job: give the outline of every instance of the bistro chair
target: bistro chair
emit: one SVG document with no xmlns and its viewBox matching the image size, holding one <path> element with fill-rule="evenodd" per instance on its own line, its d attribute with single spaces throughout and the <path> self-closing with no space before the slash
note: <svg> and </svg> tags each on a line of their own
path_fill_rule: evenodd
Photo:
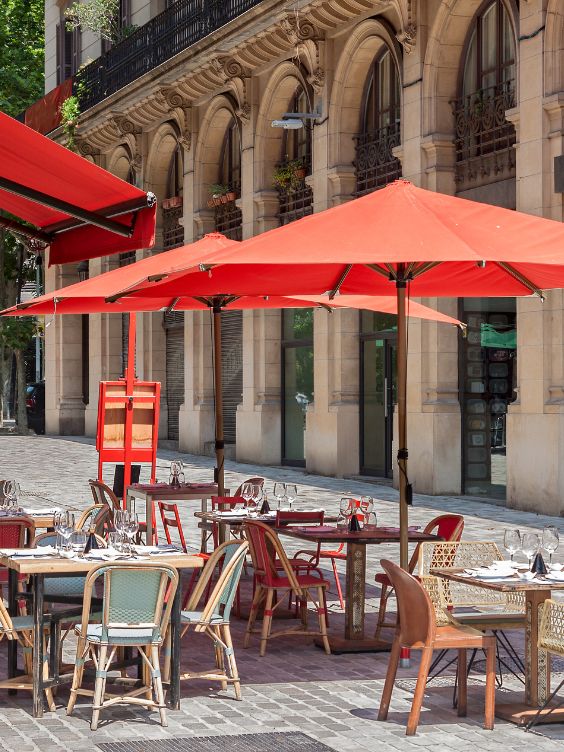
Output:
<svg viewBox="0 0 564 752">
<path fill-rule="evenodd" d="M 445 514 L 434 518 L 424 527 L 423 534 L 436 534 L 446 541 L 460 541 L 464 526 L 464 519 L 462 515 L 454 514 Z M 395 628 L 396 621 L 385 621 L 386 612 L 389 598 L 394 592 L 386 572 L 376 573 L 375 581 L 380 585 L 381 589 L 377 624 L 375 634 L 375 639 L 380 639 L 381 631 L 386 628 Z M 421 542 L 415 548 L 408 565 L 408 572 L 413 573 L 418 562 Z"/>
<path fill-rule="evenodd" d="M 259 485 L 262 489 L 263 488 L 265 480 L 263 477 L 253 477 L 247 479 L 242 483 L 240 485 L 234 493 L 234 497 L 241 497 L 242 493 L 243 486 L 248 483 L 255 485 Z"/>
<path fill-rule="evenodd" d="M 86 577 L 84 599 L 81 624 L 76 626 L 75 631 L 78 637 L 75 668 L 67 712 L 69 716 L 73 711 L 78 695 L 94 696 L 91 729 L 96 731 L 101 709 L 119 703 L 130 703 L 158 709 L 162 726 L 167 726 L 166 709 L 159 665 L 159 649 L 167 630 L 173 601 L 179 579 L 177 570 L 171 566 L 148 563 L 118 563 L 112 564 L 102 564 L 91 571 Z M 105 692 L 108 672 L 119 648 L 136 648 L 144 664 L 145 670 L 142 685 L 120 695 L 110 695 Z M 93 591 L 98 577 L 103 577 L 103 603 L 101 623 L 91 623 L 90 609 Z M 97 668 L 94 691 L 81 688 L 85 661 L 91 656 Z"/>
<path fill-rule="evenodd" d="M 434 606 L 427 592 L 415 577 L 388 560 L 381 560 L 381 565 L 388 576 L 391 584 L 395 591 L 398 604 L 399 618 L 389 660 L 387 672 L 377 720 L 386 721 L 402 648 L 420 650 L 422 654 L 413 701 L 407 723 L 406 735 L 410 736 L 416 734 L 425 690 L 434 650 L 457 650 L 459 665 L 457 677 L 459 695 L 458 704 L 458 716 L 467 716 L 467 692 L 466 653 L 468 648 L 485 650 L 486 659 L 485 715 L 484 728 L 494 729 L 495 679 L 495 638 L 484 634 L 474 628 L 452 624 L 437 625 Z"/>
<path fill-rule="evenodd" d="M 523 683 L 522 675 L 526 672 L 523 662 L 505 632 L 526 627 L 525 593 L 501 592 L 468 583 L 457 582 L 430 576 L 431 570 L 446 568 L 466 569 L 487 566 L 503 558 L 496 543 L 487 541 L 453 541 L 449 542 L 422 542 L 419 551 L 418 573 L 433 601 L 440 597 L 440 604 L 452 622 L 464 626 L 469 626 L 480 630 L 492 632 L 496 640 L 496 656 L 499 674 L 498 685 L 503 686 L 503 669 L 507 670 Z M 444 656 L 438 655 L 431 672 L 436 676 L 450 665 L 443 666 L 440 671 L 435 671 Z M 471 657 L 467 670 L 469 674 L 475 660 L 476 651 Z M 522 674 L 516 672 L 507 661 L 507 656 Z"/>
<path fill-rule="evenodd" d="M 94 504 L 87 508 L 81 515 L 76 525 L 76 530 L 88 532 L 94 524 L 94 531 L 97 536 L 103 537 L 107 533 L 109 528 L 113 523 L 113 510 L 106 504 Z"/>
<path fill-rule="evenodd" d="M 564 602 L 547 599 L 542 605 L 542 613 L 538 638 L 538 647 L 548 653 L 548 662 L 553 654 L 564 659 Z M 550 713 L 561 706 L 564 700 L 560 700 L 557 704 L 549 708 L 548 707 L 564 684 L 564 678 L 539 709 L 533 718 L 527 724 L 524 730 L 528 731 L 540 721 L 545 722 Z"/>
<path fill-rule="evenodd" d="M 13 549 L 29 547 L 35 535 L 35 521 L 30 517 L 24 516 L 0 517 L 0 549 Z M 0 566 L 0 599 L 2 595 L 2 589 L 8 582 L 8 571 L 6 567 Z M 18 577 L 19 589 L 21 589 L 21 584 L 27 580 L 27 575 L 21 574 Z"/>
<path fill-rule="evenodd" d="M 20 645 L 23 655 L 23 661 L 25 674 L 11 678 L 0 680 L 0 688 L 11 690 L 22 690 L 33 691 L 33 680 L 32 661 L 34 638 L 33 616 L 11 616 L 0 597 L 0 640 L 16 641 Z M 56 710 L 52 689 L 46 687 L 45 694 L 47 703 L 50 711 Z M 46 622 L 43 638 L 44 642 L 43 647 L 44 655 L 47 655 L 46 649 L 49 626 Z M 48 662 L 47 659 L 44 663 L 44 679 L 48 679 Z M 48 622 L 47 615 L 44 620 Z"/>
<path fill-rule="evenodd" d="M 249 545 L 247 541 L 227 541 L 219 546 L 212 554 L 202 572 L 196 588 L 181 614 L 183 636 L 190 630 L 207 635 L 214 644 L 216 665 L 214 669 L 198 672 L 186 672 L 181 675 L 180 679 L 204 679 L 221 682 L 222 689 L 226 689 L 229 683 L 233 684 L 237 701 L 241 699 L 240 680 L 237 668 L 230 629 L 230 614 L 239 583 L 247 550 Z M 209 591 L 216 568 L 222 569 L 211 595 Z M 199 609 L 198 605 L 205 590 L 207 592 L 205 605 Z M 164 676 L 168 677 L 168 668 Z"/>
<path fill-rule="evenodd" d="M 264 602 L 264 611 L 260 642 L 260 657 L 265 655 L 268 640 L 281 636 L 297 634 L 316 636 L 321 637 L 327 655 L 331 652 L 327 635 L 326 614 L 326 592 L 328 584 L 322 577 L 311 573 L 301 574 L 292 567 L 276 533 L 265 524 L 254 520 L 247 520 L 243 526 L 249 544 L 255 575 L 255 590 L 243 647 L 248 647 L 259 608 Z M 300 603 L 302 623 L 301 627 L 281 630 L 271 633 L 273 614 L 288 594 L 293 594 Z M 309 631 L 307 620 L 307 601 L 312 601 L 317 612 L 319 627 L 317 631 Z"/>
<path fill-rule="evenodd" d="M 113 513 L 122 509 L 122 504 L 120 500 L 109 486 L 101 481 L 90 479 L 89 482 L 95 505 L 100 504 L 106 504 L 111 511 L 110 516 L 110 521 L 113 525 Z M 152 543 L 156 545 L 158 540 L 155 509 L 153 503 L 152 512 L 153 540 Z M 139 521 L 138 538 L 140 541 L 146 535 L 147 529 L 147 523 Z"/>
</svg>

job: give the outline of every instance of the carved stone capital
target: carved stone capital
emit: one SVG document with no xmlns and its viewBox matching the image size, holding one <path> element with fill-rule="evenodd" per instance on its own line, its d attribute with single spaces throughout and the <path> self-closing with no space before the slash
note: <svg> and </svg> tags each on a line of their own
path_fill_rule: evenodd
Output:
<svg viewBox="0 0 564 752">
<path fill-rule="evenodd" d="M 317 67 L 307 78 L 308 83 L 311 85 L 316 94 L 321 94 L 325 83 L 325 71 L 321 67 Z"/>
<path fill-rule="evenodd" d="M 90 143 L 84 139 L 80 138 L 75 138 L 78 151 L 82 156 L 89 157 L 98 157 L 100 154 L 100 150 L 95 147 Z"/>
<path fill-rule="evenodd" d="M 132 134 L 134 135 L 140 132 L 139 127 L 128 117 L 122 113 L 114 111 L 110 113 L 109 118 L 113 126 L 120 137 L 126 135 Z"/>
<path fill-rule="evenodd" d="M 178 143 L 187 151 L 191 150 L 192 140 L 192 136 L 191 131 L 187 130 L 178 138 Z"/>
<path fill-rule="evenodd" d="M 183 95 L 178 89 L 178 88 L 172 85 L 161 86 L 156 92 L 155 95 L 158 102 L 167 106 L 168 110 L 187 107 L 189 103 Z"/>
<path fill-rule="evenodd" d="M 408 23 L 403 30 L 397 33 L 396 37 L 403 47 L 404 51 L 408 54 L 414 50 L 416 45 L 417 29 L 415 23 Z"/>
<path fill-rule="evenodd" d="M 232 57 L 228 56 L 218 56 L 212 60 L 212 67 L 214 71 L 224 83 L 234 78 L 246 78 L 250 76 L 250 73 L 239 61 Z"/>
<path fill-rule="evenodd" d="M 314 40 L 320 38 L 320 33 L 313 23 L 308 19 L 296 17 L 292 12 L 282 17 L 279 23 L 279 26 L 286 36 L 292 45 L 296 45 L 300 42 L 309 39 Z"/>
</svg>

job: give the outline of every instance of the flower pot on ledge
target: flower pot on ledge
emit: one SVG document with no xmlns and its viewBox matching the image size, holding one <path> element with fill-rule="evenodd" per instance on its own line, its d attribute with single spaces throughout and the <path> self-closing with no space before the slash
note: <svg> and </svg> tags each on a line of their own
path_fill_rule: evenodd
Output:
<svg viewBox="0 0 564 752">
<path fill-rule="evenodd" d="M 169 209 L 178 207 L 182 206 L 183 200 L 183 196 L 174 196 L 176 197 L 171 197 L 163 200 L 162 205 L 163 209 Z"/>
</svg>

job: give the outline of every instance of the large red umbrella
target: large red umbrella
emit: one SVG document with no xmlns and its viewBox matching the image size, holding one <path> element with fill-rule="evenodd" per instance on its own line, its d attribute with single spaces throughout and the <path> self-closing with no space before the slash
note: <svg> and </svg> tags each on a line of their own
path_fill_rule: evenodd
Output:
<svg viewBox="0 0 564 752">
<path fill-rule="evenodd" d="M 420 189 L 401 179 L 376 192 L 251 238 L 233 250 L 226 250 L 157 282 L 145 281 L 133 294 L 153 297 L 157 295 L 272 294 L 344 294 L 386 295 L 395 290 L 398 303 L 398 452 L 401 538 L 400 555 L 402 566 L 408 565 L 408 504 L 410 490 L 407 473 L 406 398 L 407 361 L 405 304 L 407 296 L 440 296 L 449 297 L 542 295 L 542 289 L 564 288 L 564 225 L 559 222 Z"/>
<path fill-rule="evenodd" d="M 155 196 L 124 181 L 5 114 L 0 112 L 0 210 L 11 216 L 0 216 L 0 225 L 20 234 L 38 239 L 50 246 L 49 264 L 73 262 L 120 252 L 152 247 L 154 243 L 156 202 Z"/>
<path fill-rule="evenodd" d="M 144 290 L 143 285 L 155 286 L 162 279 L 184 267 L 193 268 L 204 258 L 214 257 L 226 248 L 238 248 L 241 244 L 214 232 L 193 244 L 150 257 L 76 284 L 63 288 L 3 311 L 7 316 L 100 313 L 106 312 L 117 313 L 152 311 L 212 310 L 213 316 L 215 403 L 215 444 L 217 468 L 217 480 L 221 495 L 224 483 L 224 446 L 222 400 L 221 339 L 221 310 L 235 310 L 297 308 L 320 306 L 331 310 L 345 307 L 397 314 L 397 302 L 395 297 L 339 296 L 332 300 L 326 295 L 312 295 L 301 298 L 285 296 L 250 295 L 176 296 L 148 297 L 135 292 Z M 440 322 L 460 325 L 460 321 L 414 302 L 410 306 L 410 315 Z M 130 318 L 130 343 L 135 339 L 135 317 Z M 134 362 L 128 362 L 128 371 L 133 372 Z M 134 348 L 129 349 L 133 359 Z"/>
</svg>

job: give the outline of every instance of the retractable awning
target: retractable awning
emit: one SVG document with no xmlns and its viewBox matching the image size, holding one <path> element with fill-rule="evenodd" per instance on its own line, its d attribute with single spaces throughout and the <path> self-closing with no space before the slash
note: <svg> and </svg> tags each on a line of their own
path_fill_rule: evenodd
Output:
<svg viewBox="0 0 564 752">
<path fill-rule="evenodd" d="M 22 234 L 41 240 L 50 246 L 49 265 L 75 262 L 121 252 L 153 247 L 155 238 L 156 201 L 153 194 L 142 191 L 10 117 L 0 111 L 0 213 L 0 225 Z"/>
</svg>

